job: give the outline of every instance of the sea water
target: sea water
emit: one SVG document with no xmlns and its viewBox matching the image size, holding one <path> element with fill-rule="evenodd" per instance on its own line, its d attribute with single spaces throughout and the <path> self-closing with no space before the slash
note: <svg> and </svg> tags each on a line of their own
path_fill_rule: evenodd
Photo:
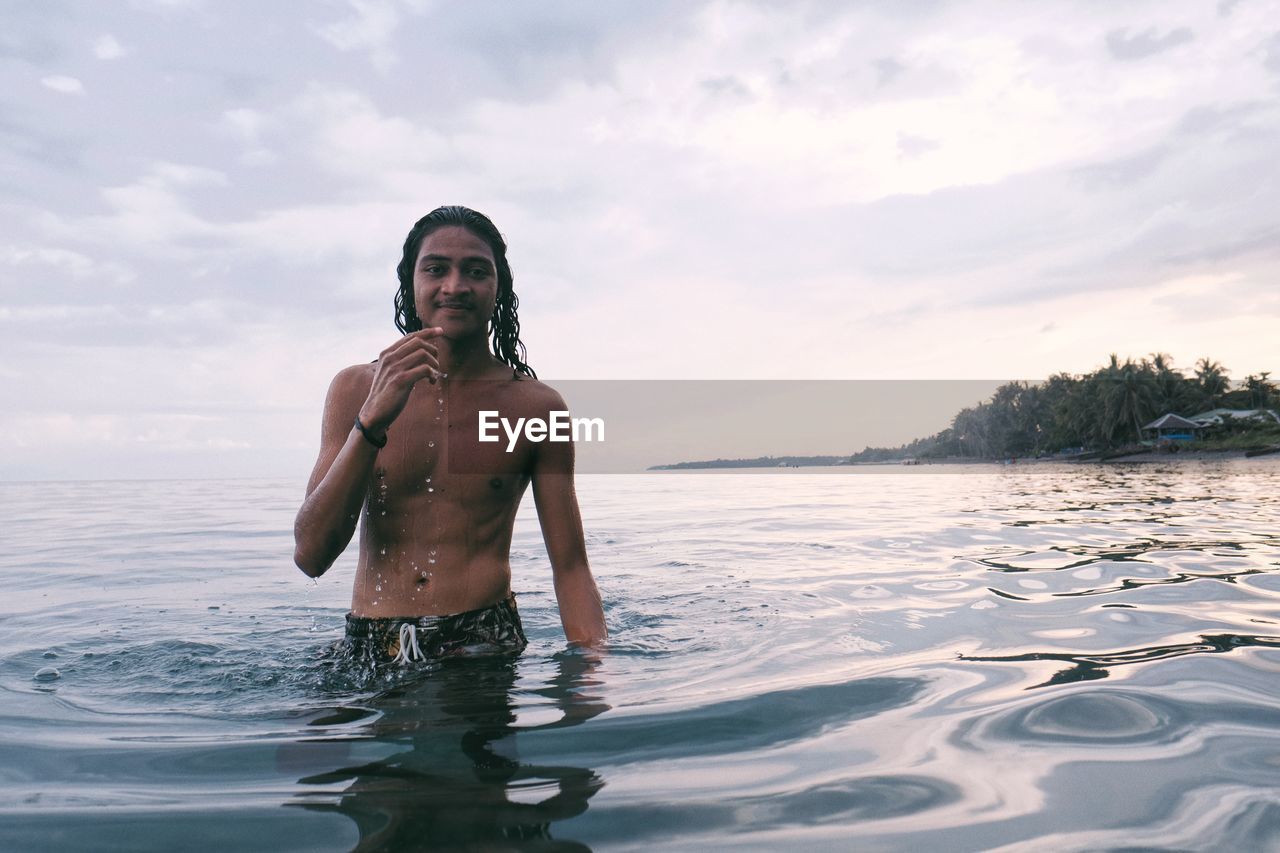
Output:
<svg viewBox="0 0 1280 853">
<path fill-rule="evenodd" d="M 580 476 L 579 489 L 592 564 L 604 597 L 612 641 L 603 656 L 566 649 L 532 502 L 521 509 L 512 550 L 513 581 L 531 644 L 518 661 L 467 661 L 370 673 L 344 670 L 327 651 L 342 633 L 355 560 L 349 552 L 317 585 L 293 568 L 291 528 L 302 483 L 261 481 L 1 483 L 0 850 L 672 849 L 1091 850 L 1121 847 L 1254 850 L 1280 848 L 1280 461 L 1264 459 L 1125 465 L 933 466 Z"/>
</svg>

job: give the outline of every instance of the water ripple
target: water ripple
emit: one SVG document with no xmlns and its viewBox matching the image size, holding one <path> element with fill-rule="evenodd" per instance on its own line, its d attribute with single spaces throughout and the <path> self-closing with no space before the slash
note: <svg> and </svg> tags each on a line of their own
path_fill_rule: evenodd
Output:
<svg viewBox="0 0 1280 853">
<path fill-rule="evenodd" d="M 994 656 L 960 655 L 960 660 L 994 662 L 1057 661 L 1073 665 L 1056 673 L 1050 679 L 1033 687 L 1041 687 L 1107 678 L 1113 668 L 1190 655 L 1205 654 L 1221 654 L 1249 647 L 1280 648 L 1280 636 L 1228 634 L 1202 635 L 1197 642 L 1167 644 L 1128 649 L 1105 653 L 1083 653 L 1031 652 L 1012 655 Z"/>
</svg>

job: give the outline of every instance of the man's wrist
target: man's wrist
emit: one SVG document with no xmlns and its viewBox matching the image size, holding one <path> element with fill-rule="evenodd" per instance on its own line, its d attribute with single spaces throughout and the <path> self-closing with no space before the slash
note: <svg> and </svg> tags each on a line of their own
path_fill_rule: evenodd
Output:
<svg viewBox="0 0 1280 853">
<path fill-rule="evenodd" d="M 354 423 L 354 428 L 362 435 L 365 440 L 376 448 L 381 449 L 387 444 L 387 434 L 386 429 L 382 430 L 381 435 L 365 425 L 357 414 Z"/>
</svg>

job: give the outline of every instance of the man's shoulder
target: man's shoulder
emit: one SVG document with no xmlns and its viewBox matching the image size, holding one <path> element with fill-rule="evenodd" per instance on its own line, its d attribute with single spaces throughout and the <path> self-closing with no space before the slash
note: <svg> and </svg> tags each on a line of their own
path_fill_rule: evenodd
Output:
<svg viewBox="0 0 1280 853">
<path fill-rule="evenodd" d="M 509 392 L 519 400 L 523 406 L 532 410 L 543 411 L 561 410 L 566 408 L 564 399 L 553 387 L 537 379 L 526 376 L 520 376 L 511 381 Z"/>
<path fill-rule="evenodd" d="M 360 395 L 362 399 L 369 392 L 376 369 L 376 363 L 354 365 L 344 368 L 335 375 L 330 387 L 330 397 L 345 398 L 349 396 Z"/>
</svg>

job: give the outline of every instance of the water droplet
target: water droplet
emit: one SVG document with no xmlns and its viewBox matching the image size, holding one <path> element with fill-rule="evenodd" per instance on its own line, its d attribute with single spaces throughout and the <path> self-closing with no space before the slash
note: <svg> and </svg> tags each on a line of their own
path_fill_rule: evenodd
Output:
<svg viewBox="0 0 1280 853">
<path fill-rule="evenodd" d="M 435 444 L 434 440 L 429 440 L 428 443 L 428 447 L 432 447 L 432 449 L 435 445 Z"/>
<path fill-rule="evenodd" d="M 58 654 L 51 650 L 49 650 L 42 654 L 44 658 L 57 658 Z"/>
<path fill-rule="evenodd" d="M 382 515 L 384 518 L 387 514 L 386 510 L 385 509 L 380 512 L 381 517 Z"/>
<path fill-rule="evenodd" d="M 435 564 L 436 562 L 436 558 L 431 556 L 428 560 L 429 564 Z"/>
<path fill-rule="evenodd" d="M 386 549 L 387 548 L 383 547 L 380 550 L 380 554 L 383 556 L 387 555 L 386 554 Z"/>
<path fill-rule="evenodd" d="M 433 487 L 428 487 L 427 491 L 432 494 L 435 490 L 435 488 Z"/>
<path fill-rule="evenodd" d="M 444 402 L 443 396 L 438 398 L 438 403 L 441 404 L 445 403 Z"/>
<path fill-rule="evenodd" d="M 53 667 L 43 667 L 34 674 L 34 680 L 45 682 L 57 680 L 61 677 L 60 671 Z"/>
<path fill-rule="evenodd" d="M 375 587 L 375 591 L 377 592 L 381 592 L 382 590 L 382 586 L 380 585 L 376 585 Z"/>
</svg>

